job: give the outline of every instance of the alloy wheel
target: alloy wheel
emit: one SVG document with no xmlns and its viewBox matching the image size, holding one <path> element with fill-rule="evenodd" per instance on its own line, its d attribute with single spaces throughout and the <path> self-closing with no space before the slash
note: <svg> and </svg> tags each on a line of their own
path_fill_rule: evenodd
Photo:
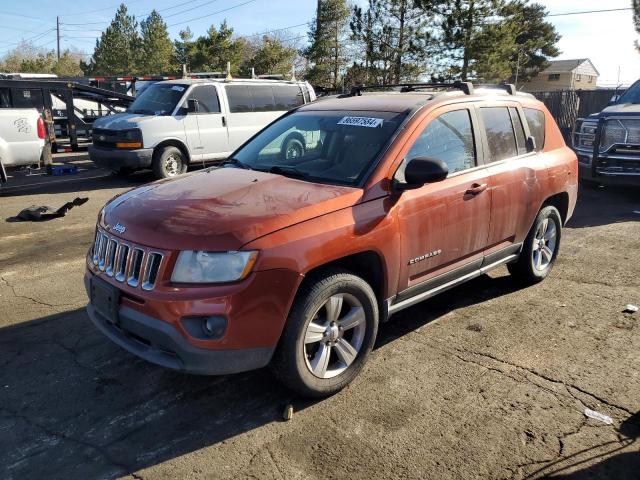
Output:
<svg viewBox="0 0 640 480">
<path fill-rule="evenodd" d="M 304 353 L 306 365 L 310 372 L 316 377 L 325 379 L 334 377 L 345 371 L 355 360 L 362 346 L 366 331 L 366 321 L 364 308 L 358 299 L 350 294 L 333 294 L 316 312 L 307 326 L 304 339 Z"/>
<path fill-rule="evenodd" d="M 557 243 L 557 228 L 555 222 L 549 218 L 545 218 L 540 224 L 537 229 L 533 241 L 532 260 L 534 268 L 540 271 L 544 271 L 552 262 Z"/>
</svg>

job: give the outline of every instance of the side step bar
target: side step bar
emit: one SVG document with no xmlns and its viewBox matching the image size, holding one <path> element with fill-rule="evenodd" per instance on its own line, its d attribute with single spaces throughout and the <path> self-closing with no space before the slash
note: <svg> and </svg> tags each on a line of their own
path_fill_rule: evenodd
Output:
<svg viewBox="0 0 640 480">
<path fill-rule="evenodd" d="M 518 258 L 519 254 L 515 253 L 491 264 L 482 267 L 474 271 L 453 280 L 449 282 L 406 299 L 397 303 L 392 303 L 392 299 L 387 299 L 387 306 L 388 317 L 399 311 L 412 306 L 436 295 L 442 292 L 459 285 L 467 281 L 480 276 L 500 266 L 508 263 Z"/>
</svg>

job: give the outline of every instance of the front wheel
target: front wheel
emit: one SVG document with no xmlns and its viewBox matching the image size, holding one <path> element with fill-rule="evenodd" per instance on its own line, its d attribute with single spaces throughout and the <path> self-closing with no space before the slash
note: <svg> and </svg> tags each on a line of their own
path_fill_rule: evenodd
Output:
<svg viewBox="0 0 640 480">
<path fill-rule="evenodd" d="M 546 206 L 540 210 L 524 243 L 519 259 L 514 263 L 507 265 L 510 273 L 518 279 L 526 283 L 536 283 L 545 279 L 551 271 L 556 260 L 560 245 L 562 230 L 562 221 L 559 211 L 553 206 Z"/>
<path fill-rule="evenodd" d="M 360 372 L 374 344 L 377 332 L 379 314 L 375 295 L 369 284 L 361 278 L 341 269 L 334 269 L 308 279 L 299 292 L 292 308 L 272 365 L 275 374 L 285 385 L 306 396 L 317 397 L 330 395 L 339 391 L 351 382 Z"/>
<path fill-rule="evenodd" d="M 187 162 L 184 155 L 181 150 L 173 146 L 167 146 L 155 152 L 152 164 L 152 169 L 156 178 L 161 179 L 174 177 L 187 172 Z"/>
</svg>

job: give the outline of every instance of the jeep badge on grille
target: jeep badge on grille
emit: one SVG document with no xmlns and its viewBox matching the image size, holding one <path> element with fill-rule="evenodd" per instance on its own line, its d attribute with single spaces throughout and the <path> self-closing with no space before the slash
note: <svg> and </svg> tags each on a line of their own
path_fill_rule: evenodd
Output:
<svg viewBox="0 0 640 480">
<path fill-rule="evenodd" d="M 126 231 L 126 227 L 122 225 L 118 222 L 115 226 L 112 227 L 112 230 L 118 233 L 122 234 Z"/>
</svg>

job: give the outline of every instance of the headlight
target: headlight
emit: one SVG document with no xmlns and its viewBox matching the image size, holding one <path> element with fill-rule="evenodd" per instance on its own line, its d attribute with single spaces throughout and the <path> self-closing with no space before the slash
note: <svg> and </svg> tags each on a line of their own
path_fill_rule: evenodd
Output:
<svg viewBox="0 0 640 480">
<path fill-rule="evenodd" d="M 593 149 L 593 146 L 598 125 L 597 121 L 588 120 L 584 120 L 576 125 L 576 130 L 574 133 L 574 148 L 583 149 Z"/>
<path fill-rule="evenodd" d="M 181 251 L 178 257 L 171 278 L 172 282 L 181 283 L 223 283 L 237 281 L 245 278 L 250 272 L 257 258 L 258 251 L 250 251 L 209 252 L 201 251 Z"/>
<path fill-rule="evenodd" d="M 121 135 L 122 139 L 116 142 L 116 148 L 127 149 L 131 149 L 142 148 L 143 144 L 142 137 L 142 133 L 140 129 L 131 129 L 122 131 Z"/>
</svg>

